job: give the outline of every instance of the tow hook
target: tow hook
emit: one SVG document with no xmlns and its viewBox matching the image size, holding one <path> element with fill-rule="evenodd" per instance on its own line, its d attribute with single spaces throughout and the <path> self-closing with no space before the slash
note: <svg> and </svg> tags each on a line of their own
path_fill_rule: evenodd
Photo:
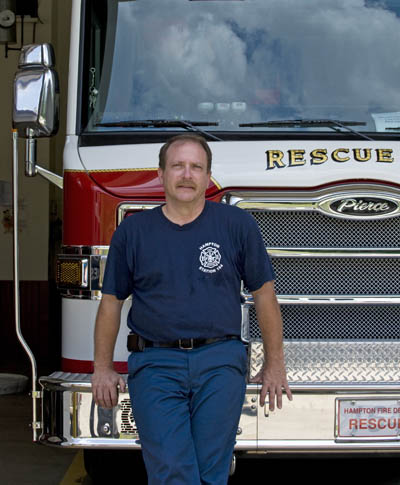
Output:
<svg viewBox="0 0 400 485">
<path fill-rule="evenodd" d="M 237 455 L 233 454 L 231 463 L 229 475 L 231 476 L 235 473 L 236 467 L 236 456 Z"/>
</svg>

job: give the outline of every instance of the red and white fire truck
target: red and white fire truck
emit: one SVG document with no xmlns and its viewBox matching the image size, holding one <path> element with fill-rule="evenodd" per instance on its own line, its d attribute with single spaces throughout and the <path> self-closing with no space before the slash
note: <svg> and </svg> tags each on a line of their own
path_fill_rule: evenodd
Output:
<svg viewBox="0 0 400 485">
<path fill-rule="evenodd" d="M 141 448 L 128 394 L 120 393 L 118 406 L 111 410 L 98 409 L 92 400 L 90 378 L 93 367 L 93 332 L 110 238 L 120 222 L 134 212 L 150 209 L 163 202 L 163 191 L 157 176 L 158 151 L 171 135 L 186 132 L 203 133 L 213 151 L 212 179 L 206 194 L 209 200 L 239 206 L 257 220 L 277 274 L 276 287 L 283 314 L 286 364 L 294 399 L 275 413 L 258 405 L 259 386 L 250 382 L 262 365 L 263 353 L 252 299 L 246 287 L 242 291 L 242 339 L 248 344 L 249 382 L 237 436 L 236 453 L 400 451 L 400 239 L 400 65 L 394 46 L 400 45 L 400 0 L 73 0 L 67 122 L 63 178 L 55 180 L 64 189 L 63 249 L 57 263 L 58 283 L 62 296 L 62 368 L 39 379 L 40 388 L 32 393 L 38 410 L 34 423 L 38 441 L 65 448 Z M 29 46 L 23 51 L 15 87 L 14 126 L 27 141 L 27 172 L 44 171 L 35 165 L 33 148 L 37 137 L 51 135 L 57 127 L 57 80 L 49 45 Z M 126 317 L 131 301 L 124 302 L 121 328 L 115 351 L 115 369 L 126 374 Z"/>
</svg>

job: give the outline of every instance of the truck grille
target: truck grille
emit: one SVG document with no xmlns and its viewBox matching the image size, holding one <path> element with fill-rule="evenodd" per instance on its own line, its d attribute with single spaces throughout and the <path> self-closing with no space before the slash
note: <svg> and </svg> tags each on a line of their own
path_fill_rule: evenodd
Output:
<svg viewBox="0 0 400 485">
<path fill-rule="evenodd" d="M 297 257 L 295 258 L 273 258 L 273 265 L 277 276 L 276 285 L 277 293 L 283 295 L 360 295 L 399 295 L 400 259 L 386 258 L 307 258 Z"/>
<path fill-rule="evenodd" d="M 299 211 L 271 211 L 249 210 L 250 214 L 254 217 L 258 224 L 267 247 L 306 248 L 353 248 L 357 249 L 361 247 L 368 248 L 399 248 L 400 217 L 396 217 L 387 219 L 367 220 L 341 219 L 328 216 L 319 212 Z"/>
<path fill-rule="evenodd" d="M 258 223 L 266 246 L 270 251 L 276 275 L 276 291 L 283 301 L 281 307 L 284 325 L 284 338 L 290 340 L 400 340 L 400 276 L 400 251 L 399 247 L 400 217 L 365 220 L 332 217 L 316 210 L 274 210 L 275 200 L 271 203 L 265 202 L 265 209 L 247 207 L 246 209 Z M 250 306 L 248 316 L 248 332 L 243 333 L 252 339 L 261 338 L 254 307 Z"/>
<path fill-rule="evenodd" d="M 316 340 L 335 339 L 356 340 L 360 339 L 377 340 L 400 340 L 400 307 L 396 305 L 314 305 L 303 304 L 299 305 L 288 305 L 282 304 L 281 309 L 284 326 L 284 338 L 291 340 Z M 249 313 L 250 338 L 261 338 L 261 334 L 258 326 L 255 309 L 251 307 Z"/>
</svg>

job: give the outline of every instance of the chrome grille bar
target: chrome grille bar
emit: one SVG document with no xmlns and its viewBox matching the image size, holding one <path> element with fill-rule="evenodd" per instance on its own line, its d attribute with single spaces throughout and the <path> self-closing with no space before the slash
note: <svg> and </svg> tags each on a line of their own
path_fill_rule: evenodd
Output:
<svg viewBox="0 0 400 485">
<path fill-rule="evenodd" d="M 312 305 L 307 304 L 299 305 L 292 305 L 282 304 L 281 309 L 284 326 L 284 338 L 290 340 L 382 340 L 400 341 L 400 305 L 368 305 L 364 304 L 354 305 L 338 304 Z M 246 341 L 261 337 L 254 306 L 251 306 L 248 313 L 248 324 L 249 330 Z"/>
<path fill-rule="evenodd" d="M 329 249 L 323 248 L 273 248 L 269 247 L 268 252 L 271 257 L 280 258 L 284 257 L 287 258 L 293 257 L 294 258 L 302 257 L 311 258 L 318 258 L 322 257 L 327 258 L 400 258 L 400 249 L 384 249 L 376 248 L 372 249 L 362 248 L 356 250 L 343 248 L 333 248 Z"/>
<path fill-rule="evenodd" d="M 312 296 L 308 295 L 304 296 L 286 295 L 278 295 L 277 298 L 280 305 L 327 305 L 333 304 L 336 305 L 400 305 L 400 297 L 382 296 L 378 297 L 370 296 L 365 296 L 353 297 L 347 296 L 343 297 L 327 296 Z M 243 304 L 250 307 L 254 305 L 253 297 L 249 294 L 242 294 Z"/>
</svg>

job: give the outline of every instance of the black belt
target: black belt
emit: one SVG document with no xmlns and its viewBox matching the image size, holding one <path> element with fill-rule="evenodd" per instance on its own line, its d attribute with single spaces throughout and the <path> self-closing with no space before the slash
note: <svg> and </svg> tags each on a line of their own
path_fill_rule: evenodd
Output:
<svg viewBox="0 0 400 485">
<path fill-rule="evenodd" d="M 233 335 L 220 337 L 210 338 L 200 338 L 192 339 L 188 338 L 184 339 L 179 339 L 174 341 L 168 342 L 155 342 L 147 340 L 139 336 L 134 334 L 128 335 L 128 340 L 127 345 L 128 351 L 143 351 L 144 347 L 165 348 L 176 348 L 185 350 L 189 350 L 217 342 L 221 341 L 230 340 L 240 340 L 240 337 Z"/>
</svg>

